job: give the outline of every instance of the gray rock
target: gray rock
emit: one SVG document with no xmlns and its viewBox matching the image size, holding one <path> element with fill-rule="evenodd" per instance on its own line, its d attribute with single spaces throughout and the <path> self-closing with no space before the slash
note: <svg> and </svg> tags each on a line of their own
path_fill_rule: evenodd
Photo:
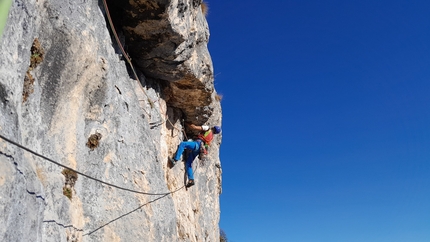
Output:
<svg viewBox="0 0 430 242">
<path fill-rule="evenodd" d="M 168 157 L 173 155 L 179 142 L 183 139 L 182 120 L 213 125 L 221 123 L 221 107 L 213 86 L 212 64 L 206 46 L 209 34 L 207 24 L 199 8 L 200 1 L 124 1 L 113 7 L 113 15 L 132 9 L 149 8 L 165 9 L 158 17 L 148 20 L 152 12 L 137 11 L 143 15 L 126 16 L 127 22 L 116 21 L 122 32 L 130 54 L 142 58 L 133 58 L 140 81 L 135 80 L 109 31 L 101 2 L 84 0 L 73 1 L 59 0 L 45 0 L 29 1 L 15 0 L 12 5 L 0 45 L 0 134 L 60 164 L 78 171 L 74 173 L 58 165 L 22 149 L 0 138 L 0 210 L 2 214 L 0 221 L 0 241 L 219 241 L 219 195 L 221 191 L 221 170 L 219 159 L 220 135 L 213 143 L 206 165 L 195 170 L 196 185 L 188 190 L 183 188 L 185 171 L 182 163 L 169 169 Z M 133 21 L 141 24 L 150 21 L 156 26 L 164 26 L 168 34 L 156 38 L 148 25 L 131 27 Z M 150 40 L 164 42 L 159 45 L 150 44 L 151 48 L 142 48 L 146 34 Z M 135 191 L 161 195 L 147 195 L 120 189 L 99 182 L 101 181 Z"/>
<path fill-rule="evenodd" d="M 212 109 L 207 107 L 211 106 L 214 91 L 213 82 L 214 78 L 211 58 L 207 48 L 207 44 L 209 40 L 209 29 L 206 20 L 201 11 L 201 0 L 176 0 L 168 1 L 164 0 L 144 1 L 130 0 L 132 1 L 111 1 L 117 12 L 116 22 L 120 23 L 125 36 L 127 46 L 133 59 L 147 77 L 168 82 L 164 95 L 168 105 L 182 109 L 187 121 L 202 123 L 206 122 L 212 114 Z"/>
</svg>

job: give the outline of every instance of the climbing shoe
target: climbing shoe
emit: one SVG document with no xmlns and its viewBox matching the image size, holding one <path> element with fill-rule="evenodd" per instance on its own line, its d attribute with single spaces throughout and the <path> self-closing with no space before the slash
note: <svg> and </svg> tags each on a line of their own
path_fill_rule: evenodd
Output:
<svg viewBox="0 0 430 242">
<path fill-rule="evenodd" d="M 195 184 L 194 181 L 195 180 L 189 180 L 186 186 L 187 188 L 193 186 Z"/>
<path fill-rule="evenodd" d="M 171 165 L 171 167 L 174 167 L 176 163 L 176 160 L 172 159 L 174 158 L 169 158 L 169 161 Z"/>
</svg>

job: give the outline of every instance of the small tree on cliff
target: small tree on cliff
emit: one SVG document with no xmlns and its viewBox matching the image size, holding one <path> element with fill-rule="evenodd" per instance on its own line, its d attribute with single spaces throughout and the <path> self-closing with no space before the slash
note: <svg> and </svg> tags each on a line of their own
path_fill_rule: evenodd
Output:
<svg viewBox="0 0 430 242">
<path fill-rule="evenodd" d="M 220 230 L 220 242 L 228 242 L 228 239 L 225 233 L 221 228 Z"/>
</svg>

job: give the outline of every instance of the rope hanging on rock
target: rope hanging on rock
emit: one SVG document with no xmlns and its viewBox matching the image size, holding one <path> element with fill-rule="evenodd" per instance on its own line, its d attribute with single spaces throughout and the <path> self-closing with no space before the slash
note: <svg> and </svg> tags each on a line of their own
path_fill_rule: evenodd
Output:
<svg viewBox="0 0 430 242">
<path fill-rule="evenodd" d="M 133 64 L 132 64 L 131 60 L 126 52 L 123 47 L 120 41 L 112 20 L 106 0 L 103 0 L 103 4 L 109 24 L 116 41 L 122 53 L 129 65 L 135 77 L 138 82 L 141 89 L 147 98 L 151 106 L 155 106 L 154 105 L 155 102 L 159 101 L 159 99 L 155 101 L 152 100 L 146 92 L 143 87 L 135 69 Z M 184 129 L 178 129 L 167 117 L 167 114 L 164 115 L 160 112 L 158 112 L 160 116 L 162 121 L 160 124 L 162 124 L 166 122 L 170 123 L 172 127 L 180 132 L 184 132 L 185 136 L 186 136 Z M 160 105 L 160 110 L 161 108 L 161 103 Z"/>
<path fill-rule="evenodd" d="M 11 144 L 12 144 L 32 154 L 50 162 L 56 165 L 64 168 L 74 172 L 87 178 L 106 185 L 114 188 L 134 193 L 146 195 L 165 195 L 172 194 L 184 188 L 186 186 L 184 185 L 172 192 L 154 193 L 144 192 L 126 188 L 106 182 L 83 173 L 76 170 L 60 163 L 44 156 L 34 151 L 15 142 L 7 138 L 0 134 L 0 138 Z"/>
</svg>

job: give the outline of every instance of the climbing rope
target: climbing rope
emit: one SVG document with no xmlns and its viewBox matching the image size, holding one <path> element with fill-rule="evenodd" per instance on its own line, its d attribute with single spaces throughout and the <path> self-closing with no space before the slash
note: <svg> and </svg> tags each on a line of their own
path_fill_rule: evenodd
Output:
<svg viewBox="0 0 430 242">
<path fill-rule="evenodd" d="M 123 187 L 103 181 L 88 175 L 72 168 L 62 164 L 47 157 L 36 152 L 13 141 L 7 138 L 0 134 L 0 138 L 32 154 L 50 162 L 56 165 L 77 173 L 78 174 L 87 178 L 98 182 L 114 188 L 134 193 L 146 195 L 158 195 L 162 196 L 165 195 L 172 194 L 186 187 L 186 184 L 174 191 L 161 193 L 152 193 L 139 191 Z M 110 26 L 118 45 L 120 48 L 123 55 L 126 59 L 136 79 L 137 80 L 142 91 L 146 96 L 151 105 L 158 101 L 153 101 L 146 92 L 143 87 L 135 69 L 129 57 L 125 51 L 120 41 L 113 24 L 109 11 L 106 0 L 103 0 L 103 3 Z M 169 122 L 173 128 L 181 132 L 183 132 L 185 137 L 187 137 L 186 133 L 185 133 L 184 129 L 179 129 L 167 118 L 163 119 L 161 112 L 159 112 L 160 116 L 163 121 L 162 123 Z M 196 168 L 198 168 L 198 163 Z"/>
<path fill-rule="evenodd" d="M 134 193 L 146 195 L 167 195 L 175 193 L 185 187 L 185 185 L 175 190 L 170 192 L 156 193 L 152 193 L 139 191 L 123 187 L 106 182 L 88 175 L 76 170 L 72 168 L 55 161 L 30 149 L 19 144 L 7 138 L 0 134 L 0 138 L 11 144 L 12 144 L 32 154 L 50 162 L 56 165 L 77 173 L 78 174 L 95 181 L 106 185 L 114 188 Z"/>
<path fill-rule="evenodd" d="M 144 89 L 132 63 L 131 60 L 126 52 L 123 47 L 120 41 L 112 20 L 106 0 L 103 0 L 103 4 L 110 27 L 117 43 L 123 55 L 126 59 L 129 65 L 132 70 L 135 77 L 142 91 L 145 95 L 150 103 L 151 106 L 153 106 L 155 102 L 159 102 L 160 111 L 162 109 L 161 104 L 159 100 L 153 101 L 149 96 Z M 165 124 L 163 123 L 169 122 L 172 127 L 178 131 L 183 133 L 184 136 L 186 140 L 188 140 L 187 133 L 186 135 L 185 129 L 180 129 L 175 126 L 170 120 L 167 116 L 167 109 L 166 111 L 165 118 L 163 118 L 163 114 L 161 112 L 157 112 L 159 113 L 162 120 L 163 121 L 156 125 L 158 125 Z M 198 163 L 196 169 L 197 170 L 198 168 Z M 193 175 L 195 171 L 196 170 L 193 170 Z M 146 110 L 144 110 L 147 114 Z M 158 194 L 156 195 L 160 195 L 162 194 Z M 183 188 L 182 186 L 181 189 Z"/>
<path fill-rule="evenodd" d="M 122 187 L 106 182 L 83 173 L 64 165 L 34 151 L 11 140 L 7 138 L 0 134 L 0 138 L 7 142 L 20 148 L 32 154 L 48 161 L 56 165 L 72 171 L 83 176 L 87 178 L 106 185 L 114 188 L 134 193 L 146 195 L 155 195 L 159 196 L 159 197 L 151 201 L 139 206 L 139 207 L 116 218 L 103 225 L 98 228 L 86 233 L 82 236 L 87 236 L 91 235 L 107 225 L 120 219 L 123 217 L 128 215 L 134 212 L 151 203 L 163 198 L 167 196 L 175 193 L 181 190 L 181 189 L 188 188 L 185 184 L 179 188 L 175 190 L 170 192 L 160 193 L 151 193 L 139 191 L 127 188 Z M 196 167 L 193 171 L 193 175 L 200 166 L 197 161 Z M 83 229 L 77 229 L 78 231 L 83 232 Z"/>
<path fill-rule="evenodd" d="M 123 215 L 94 230 L 83 235 L 84 236 L 90 235 L 94 233 L 103 227 L 143 207 L 150 203 L 154 202 L 167 196 L 175 193 L 186 187 L 186 184 L 177 189 L 173 191 L 160 193 L 152 193 L 134 190 L 129 188 L 122 187 L 117 185 L 100 180 L 84 173 L 62 164 L 56 161 L 38 153 L 26 147 L 7 138 L 0 134 L 0 138 L 7 142 L 32 154 L 43 159 L 63 168 L 74 172 L 82 176 L 100 183 L 117 189 L 127 191 L 133 193 L 145 195 L 152 195 L 161 196 L 149 202 L 144 204 L 138 207 L 138 208 Z M 105 9 L 109 24 L 119 47 L 123 55 L 127 61 L 135 77 L 138 82 L 141 89 L 147 98 L 149 103 L 153 107 L 155 102 L 160 100 L 153 101 L 149 96 L 144 89 L 135 69 L 128 55 L 125 51 L 120 41 L 113 24 L 106 1 L 107 0 L 103 0 L 103 4 Z M 172 127 L 180 132 L 183 132 L 185 138 L 188 139 L 185 130 L 177 128 L 170 120 L 167 116 L 167 109 L 165 114 L 166 118 L 163 118 L 163 114 L 157 110 L 160 115 L 161 120 L 160 124 L 168 122 L 170 123 Z M 197 161 L 196 167 L 193 172 L 194 173 L 200 167 Z M 160 109 L 161 111 L 161 103 L 159 103 Z M 148 115 L 149 116 L 148 112 L 144 110 Z"/>
<path fill-rule="evenodd" d="M 109 24 L 115 39 L 122 53 L 129 65 L 135 77 L 139 84 L 139 86 L 147 98 L 151 106 L 155 106 L 154 105 L 155 102 L 159 102 L 159 98 L 155 101 L 152 100 L 146 92 L 143 87 L 132 62 L 128 55 L 124 49 L 120 41 L 117 33 L 112 20 L 106 0 L 103 0 L 103 4 Z M 162 121 L 157 125 L 165 124 L 163 123 L 169 122 L 173 128 L 179 131 L 184 133 L 186 138 L 186 135 L 184 129 L 180 129 L 175 126 L 170 120 L 170 119 L 166 117 L 164 118 L 162 113 L 158 112 Z M 161 103 L 159 103 L 160 107 L 161 110 Z"/>
<path fill-rule="evenodd" d="M 136 79 L 140 82 L 140 80 L 135 70 L 133 64 L 132 66 L 131 60 L 125 51 L 121 43 L 114 27 L 113 22 L 110 15 L 106 0 L 103 0 L 103 4 L 105 9 L 109 24 L 110 24 L 112 32 L 114 33 L 114 36 L 117 42 L 119 47 L 120 47 L 121 51 L 129 64 L 131 69 L 132 69 L 133 73 L 134 74 Z M 150 100 L 147 94 L 147 96 L 149 101 L 153 101 L 151 99 Z"/>
</svg>

